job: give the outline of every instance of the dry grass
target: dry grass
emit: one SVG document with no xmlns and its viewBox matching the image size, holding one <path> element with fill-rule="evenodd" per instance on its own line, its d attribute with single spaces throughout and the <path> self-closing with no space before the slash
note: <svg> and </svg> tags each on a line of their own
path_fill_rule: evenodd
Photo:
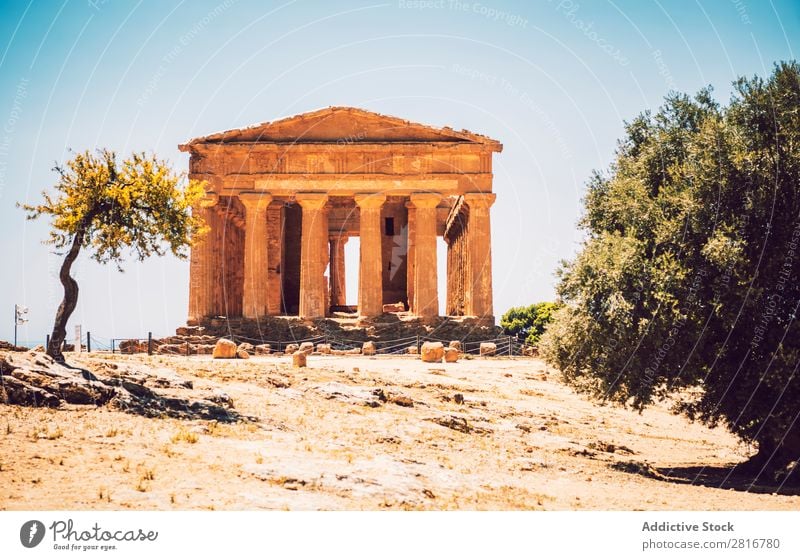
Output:
<svg viewBox="0 0 800 560">
<path fill-rule="evenodd" d="M 37 441 L 41 439 L 48 440 L 55 440 L 63 437 L 64 433 L 59 424 L 54 425 L 50 424 L 41 424 L 33 428 L 29 433 L 30 440 Z"/>
<path fill-rule="evenodd" d="M 171 443 L 176 443 L 185 442 L 190 444 L 194 444 L 199 441 L 199 437 L 196 433 L 188 431 L 186 428 L 182 427 L 171 437 Z"/>
</svg>

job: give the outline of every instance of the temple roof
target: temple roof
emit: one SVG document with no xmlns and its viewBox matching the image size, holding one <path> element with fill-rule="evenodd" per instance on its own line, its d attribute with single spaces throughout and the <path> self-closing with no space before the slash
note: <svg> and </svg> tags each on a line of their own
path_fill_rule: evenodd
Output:
<svg viewBox="0 0 800 560">
<path fill-rule="evenodd" d="M 440 128 L 422 124 L 353 107 L 338 107 L 334 106 L 244 128 L 230 130 L 192 139 L 178 147 L 183 151 L 190 151 L 192 146 L 203 144 L 264 143 L 331 143 L 343 145 L 385 143 L 425 143 L 438 142 L 487 145 L 493 151 L 502 151 L 502 144 L 491 138 L 465 130 L 457 131 L 447 127 Z"/>
</svg>

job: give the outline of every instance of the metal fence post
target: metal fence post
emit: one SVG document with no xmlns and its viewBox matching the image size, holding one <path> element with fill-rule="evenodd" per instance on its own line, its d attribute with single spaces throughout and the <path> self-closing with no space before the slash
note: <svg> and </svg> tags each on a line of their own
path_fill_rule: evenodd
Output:
<svg viewBox="0 0 800 560">
<path fill-rule="evenodd" d="M 509 357 L 513 357 L 512 344 L 512 337 L 510 336 L 508 336 L 509 352 Z"/>
<path fill-rule="evenodd" d="M 148 332 L 148 344 L 147 346 L 148 350 L 148 355 L 152 355 L 152 332 Z"/>
<path fill-rule="evenodd" d="M 87 352 L 91 352 L 91 335 L 90 331 L 87 330 L 87 335 L 86 333 L 87 339 Z"/>
<path fill-rule="evenodd" d="M 50 340 L 50 336 L 48 333 L 46 336 L 46 346 L 45 344 L 46 351 L 49 350 Z"/>
<path fill-rule="evenodd" d="M 111 349 L 113 355 L 115 352 L 115 340 L 113 337 L 111 340 Z"/>
</svg>

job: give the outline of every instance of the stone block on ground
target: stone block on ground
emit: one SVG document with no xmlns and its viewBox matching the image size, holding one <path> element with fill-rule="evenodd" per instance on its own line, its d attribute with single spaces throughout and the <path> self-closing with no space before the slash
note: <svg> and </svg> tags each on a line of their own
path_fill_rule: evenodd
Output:
<svg viewBox="0 0 800 560">
<path fill-rule="evenodd" d="M 270 344 L 260 344 L 256 346 L 255 347 L 255 354 L 258 355 L 269 355 L 271 352 L 271 348 Z"/>
<path fill-rule="evenodd" d="M 496 344 L 489 342 L 484 342 L 480 344 L 480 356 L 495 356 L 496 352 Z"/>
<path fill-rule="evenodd" d="M 249 359 L 250 355 L 254 353 L 255 350 L 253 345 L 247 342 L 243 342 L 238 345 L 236 353 L 237 358 L 242 359 Z"/>
<path fill-rule="evenodd" d="M 292 359 L 293 367 L 307 367 L 307 354 L 297 349 L 292 355 Z"/>
<path fill-rule="evenodd" d="M 417 345 L 411 345 L 406 349 L 408 354 L 413 355 L 417 355 L 419 352 Z"/>
<path fill-rule="evenodd" d="M 462 346 L 461 341 L 457 340 L 454 340 L 449 343 L 449 347 L 458 350 L 459 352 L 462 351 Z"/>
<path fill-rule="evenodd" d="M 284 352 L 285 354 L 290 355 L 299 350 L 299 346 L 300 345 L 292 343 L 294 344 L 289 344 L 285 347 Z"/>
<path fill-rule="evenodd" d="M 212 354 L 214 359 L 231 359 L 236 358 L 237 350 L 236 344 L 232 341 L 226 338 L 222 338 L 217 341 Z"/>
<path fill-rule="evenodd" d="M 314 350 L 314 343 L 310 342 L 304 342 L 302 343 L 301 343 L 298 349 L 302 352 L 309 354 L 313 352 Z"/>
<path fill-rule="evenodd" d="M 459 350 L 451 346 L 444 349 L 444 356 L 445 362 L 454 363 L 458 361 L 460 354 Z"/>
<path fill-rule="evenodd" d="M 328 344 L 321 343 L 316 345 L 316 351 L 321 354 L 331 354 L 331 346 L 332 345 Z"/>
<path fill-rule="evenodd" d="M 375 343 L 371 341 L 363 342 L 362 349 L 362 354 L 370 356 L 375 355 L 376 349 Z"/>
<path fill-rule="evenodd" d="M 422 361 L 432 363 L 441 362 L 444 355 L 444 345 L 440 342 L 423 342 L 421 349 L 421 357 Z"/>
</svg>

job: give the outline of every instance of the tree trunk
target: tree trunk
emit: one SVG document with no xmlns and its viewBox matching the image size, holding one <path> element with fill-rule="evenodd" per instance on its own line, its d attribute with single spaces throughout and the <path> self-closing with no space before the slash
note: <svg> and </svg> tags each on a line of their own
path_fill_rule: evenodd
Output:
<svg viewBox="0 0 800 560">
<path fill-rule="evenodd" d="M 85 227 L 80 227 L 74 236 L 71 247 L 64 260 L 60 269 L 59 277 L 64 289 L 64 297 L 57 311 L 47 353 L 56 361 L 62 364 L 65 360 L 61 348 L 66 336 L 66 329 L 67 323 L 76 306 L 78 297 L 78 284 L 70 275 L 71 267 L 76 259 L 83 242 Z"/>
<path fill-rule="evenodd" d="M 785 476 L 788 465 L 793 462 L 800 460 L 800 436 L 794 432 L 784 435 L 783 441 L 779 442 L 768 440 L 759 441 L 759 451 L 740 466 L 742 472 L 774 480 L 782 474 Z"/>
</svg>

